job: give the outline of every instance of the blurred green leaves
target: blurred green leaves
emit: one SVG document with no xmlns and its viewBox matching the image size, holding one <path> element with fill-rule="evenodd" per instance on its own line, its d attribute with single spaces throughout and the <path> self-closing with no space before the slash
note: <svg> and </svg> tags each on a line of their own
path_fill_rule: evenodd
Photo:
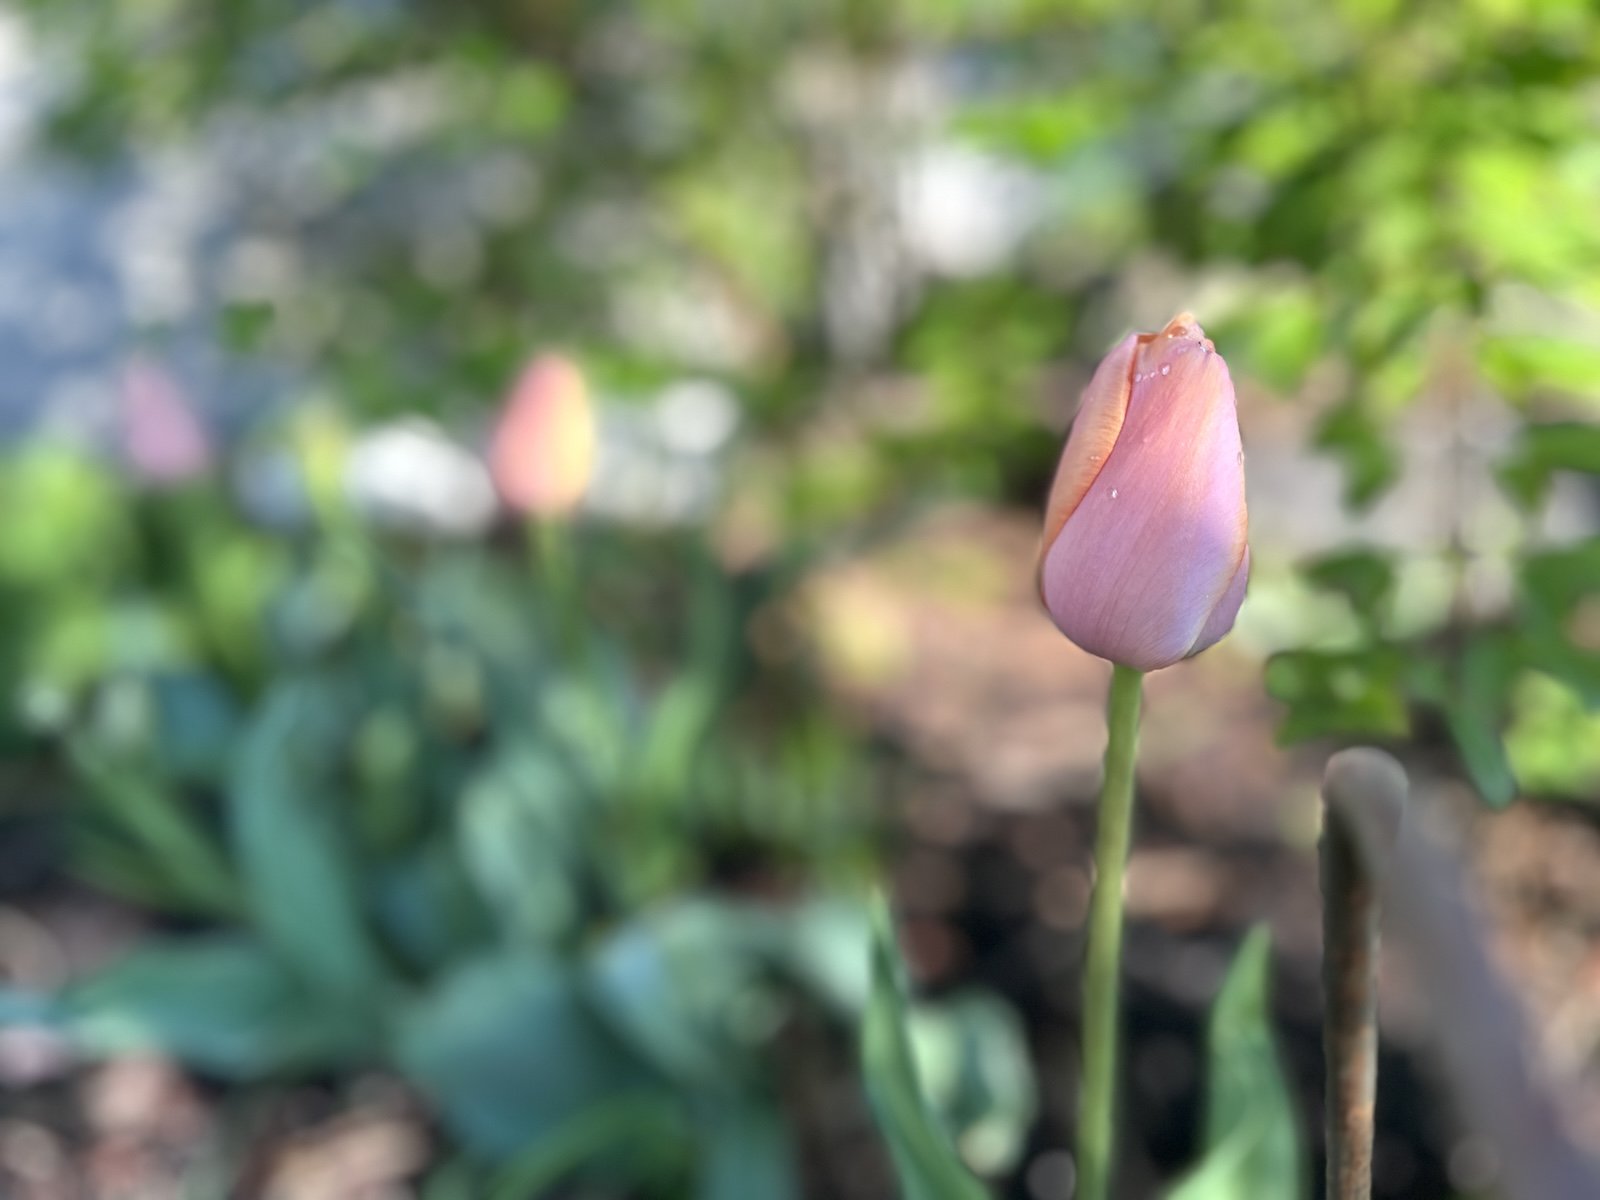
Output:
<svg viewBox="0 0 1600 1200">
<path fill-rule="evenodd" d="M 1208 1034 L 1203 1155 L 1196 1169 L 1167 1194 L 1168 1200 L 1243 1200 L 1256 1197 L 1288 1198 L 1307 1195 L 1307 1164 L 1297 1124 L 1295 1107 L 1276 1054 L 1270 1026 L 1269 993 L 1270 937 L 1265 929 L 1256 929 L 1243 941 L 1211 1011 Z"/>
<path fill-rule="evenodd" d="M 787 1014 L 785 997 L 773 986 L 769 965 L 778 928 L 775 918 L 754 905 L 737 905 L 687 897 L 656 908 L 613 932 L 593 949 L 587 964 L 588 984 L 597 1006 L 664 1075 L 715 1093 L 746 1087 L 758 1060 L 756 1050 L 774 1035 Z"/>
<path fill-rule="evenodd" d="M 569 962 L 538 952 L 506 952 L 462 963 L 399 1017 L 394 1052 L 401 1067 L 432 1097 L 463 1144 L 500 1157 L 566 1135 L 566 1127 L 594 1108 L 658 1085 L 656 1080 L 605 1028 L 584 998 L 581 982 Z"/>
<path fill-rule="evenodd" d="M 58 1007 L 63 1024 L 88 1049 L 97 1053 L 155 1051 L 172 1055 L 201 1070 L 228 1078 L 253 1079 L 359 1061 L 370 1049 L 375 1031 L 351 1013 L 328 1007 L 270 949 L 244 936 L 219 935 L 173 944 L 155 943 L 136 950 L 107 970 L 68 991 Z"/>
</svg>

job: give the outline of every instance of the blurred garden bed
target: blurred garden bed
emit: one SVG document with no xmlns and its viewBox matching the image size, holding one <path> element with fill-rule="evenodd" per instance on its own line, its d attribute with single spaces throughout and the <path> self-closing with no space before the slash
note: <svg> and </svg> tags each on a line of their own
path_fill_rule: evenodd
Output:
<svg viewBox="0 0 1600 1200">
<path fill-rule="evenodd" d="M 752 615 L 750 635 L 767 669 L 813 663 L 847 724 L 870 743 L 901 937 L 919 985 L 935 996 L 981 982 L 1012 1001 L 1024 1017 L 1038 1072 L 1043 1111 L 1007 1194 L 1022 1200 L 1049 1200 L 1068 1177 L 1077 1059 L 1075 1036 L 1105 667 L 1064 643 L 1037 609 L 1026 569 L 1037 532 L 1030 513 L 962 506 L 934 511 L 873 552 L 819 571 L 791 598 Z M 1150 682 L 1137 835 L 1129 882 L 1127 1195 L 1146 1195 L 1193 1159 L 1205 1013 L 1240 936 L 1258 921 L 1273 931 L 1276 1026 L 1307 1128 L 1318 1128 L 1321 1099 L 1315 789 L 1325 744 L 1280 750 L 1273 739 L 1281 710 L 1262 691 L 1252 656 L 1227 644 Z M 0 1074 L 7 1098 L 0 1138 L 0 1177 L 17 1200 L 222 1194 L 278 1200 L 475 1195 L 438 1169 L 450 1148 L 423 1098 L 385 1072 L 330 1073 L 292 1084 L 224 1085 L 147 1054 L 81 1067 L 57 1039 L 25 1027 L 0 1032 Z M 1496 952 L 1534 1015 L 1545 1060 L 1576 1087 L 1575 1118 L 1592 1138 L 1600 1135 L 1600 914 L 1590 882 L 1600 870 L 1600 831 L 1589 807 L 1546 803 L 1488 815 L 1460 782 L 1448 743 L 1422 740 L 1410 752 L 1420 819 L 1474 863 Z M 1417 1047 L 1438 1010 L 1391 954 L 1385 976 L 1376 1195 L 1399 1197 L 1469 1190 L 1492 1181 L 1493 1163 L 1457 1129 Z M 11 984 L 47 989 L 88 974 L 156 931 L 145 913 L 65 881 L 50 863 L 49 826 L 33 826 L 0 857 L 8 894 L 0 919 L 0 969 Z M 846 1041 L 802 1020 L 775 1048 L 811 1197 L 870 1200 L 889 1186 Z M 48 775 L 22 775 L 18 786 L 51 786 Z M 735 870 L 736 886 L 771 886 Z"/>
</svg>

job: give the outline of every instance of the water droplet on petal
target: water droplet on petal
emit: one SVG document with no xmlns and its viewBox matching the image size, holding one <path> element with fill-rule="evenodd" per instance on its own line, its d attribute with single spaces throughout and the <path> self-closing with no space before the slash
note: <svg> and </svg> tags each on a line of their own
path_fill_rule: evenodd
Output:
<svg viewBox="0 0 1600 1200">
<path fill-rule="evenodd" d="M 1110 492 L 1110 498 L 1115 500 L 1118 496 L 1118 490 L 1114 488 Z"/>
<path fill-rule="evenodd" d="M 1161 368 L 1161 373 L 1164 377 L 1170 374 L 1170 365 L 1163 365 Z"/>
</svg>

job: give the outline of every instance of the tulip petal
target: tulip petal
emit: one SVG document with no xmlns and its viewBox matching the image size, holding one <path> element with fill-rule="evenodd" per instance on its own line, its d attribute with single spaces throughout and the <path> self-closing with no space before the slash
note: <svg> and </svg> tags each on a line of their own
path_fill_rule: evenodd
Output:
<svg viewBox="0 0 1600 1200">
<path fill-rule="evenodd" d="M 1187 313 L 1158 334 L 1138 339 L 1125 419 L 1107 460 L 1046 549 L 1041 571 L 1041 592 L 1055 622 L 1070 639 L 1094 654 L 1146 671 L 1175 663 L 1196 647 L 1242 570 L 1246 534 L 1242 455 L 1233 392 L 1226 365 Z"/>
<path fill-rule="evenodd" d="M 1048 546 L 1073 512 L 1109 458 L 1124 422 L 1129 400 L 1133 366 L 1141 335 L 1130 334 L 1106 356 L 1085 388 L 1047 502 L 1043 544 Z"/>
<path fill-rule="evenodd" d="M 596 426 L 583 375 L 576 364 L 558 355 L 546 355 L 531 362 L 521 373 L 506 404 L 490 448 L 490 473 L 506 504 L 513 510 L 552 517 L 570 511 L 581 501 L 591 479 L 596 451 Z"/>
<path fill-rule="evenodd" d="M 1249 573 L 1250 553 L 1247 545 L 1242 558 L 1232 581 L 1208 619 L 1195 643 L 1189 650 L 1187 656 L 1193 656 L 1217 642 L 1231 630 L 1245 596 Z"/>
</svg>

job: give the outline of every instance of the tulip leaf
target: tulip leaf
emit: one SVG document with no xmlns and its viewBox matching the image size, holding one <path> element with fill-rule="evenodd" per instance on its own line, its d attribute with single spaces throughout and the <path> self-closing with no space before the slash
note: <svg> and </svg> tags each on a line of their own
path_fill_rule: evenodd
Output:
<svg viewBox="0 0 1600 1200">
<path fill-rule="evenodd" d="M 396 1032 L 396 1057 L 405 1073 L 435 1102 L 446 1126 L 469 1148 L 493 1156 L 511 1155 L 550 1138 L 571 1136 L 572 1122 L 599 1106 L 660 1090 L 656 1077 L 633 1059 L 592 1010 L 571 967 L 552 955 L 531 951 L 505 952 L 472 960 L 449 974 L 400 1016 Z"/>
<path fill-rule="evenodd" d="M 904 1200 L 980 1200 L 988 1194 L 963 1164 L 923 1093 L 907 1029 L 908 1013 L 887 907 L 880 899 L 875 914 L 872 951 L 872 989 L 862 1029 L 861 1052 L 866 1088 L 878 1124 L 888 1143 Z"/>
<path fill-rule="evenodd" d="M 770 1102 L 758 1097 L 741 1096 L 720 1102 L 710 1108 L 705 1120 L 704 1144 L 694 1200 L 796 1200 L 800 1193 L 791 1135 L 782 1115 Z"/>
<path fill-rule="evenodd" d="M 598 1161 L 624 1159 L 623 1165 L 635 1165 L 638 1178 L 658 1178 L 663 1171 L 675 1165 L 689 1134 L 677 1099 L 666 1092 L 632 1091 L 586 1108 L 517 1154 L 496 1176 L 487 1193 L 489 1200 L 519 1200 L 547 1195 L 571 1175 Z M 479 1189 L 464 1189 L 465 1196 L 481 1195 Z"/>
<path fill-rule="evenodd" d="M 964 1161 L 983 1174 L 1001 1174 L 1015 1165 L 1035 1116 L 1036 1098 L 1025 1035 L 1014 1011 L 994 995 L 969 992 L 918 1007 L 911 1015 L 908 1027 L 923 1092 L 947 1126 L 958 1134 Z"/>
<path fill-rule="evenodd" d="M 766 977 L 767 952 L 777 944 L 778 930 L 759 909 L 688 897 L 647 912 L 622 925 L 597 944 L 586 965 L 586 985 L 597 1009 L 638 1054 L 676 1081 L 714 1091 L 736 1086 L 756 1068 L 758 1048 L 775 1027 L 778 1002 Z"/>
<path fill-rule="evenodd" d="M 1208 1032 L 1208 1075 L 1205 1098 L 1204 1154 L 1196 1168 L 1167 1194 L 1167 1200 L 1237 1200 L 1267 1196 L 1279 1200 L 1305 1194 L 1305 1157 L 1297 1128 L 1294 1105 L 1273 1044 L 1268 1005 L 1270 937 L 1264 928 L 1257 928 L 1243 942 L 1212 1009 Z"/>
<path fill-rule="evenodd" d="M 270 943 L 303 978 L 327 996 L 358 1005 L 370 1000 L 383 981 L 383 964 L 366 927 L 352 854 L 338 820 L 338 810 L 321 779 L 321 759 L 341 725 L 332 695 L 310 682 L 292 682 L 275 689 L 243 738 L 228 790 L 233 837 L 251 918 Z"/>
<path fill-rule="evenodd" d="M 240 907 L 239 889 L 212 837 L 192 816 L 179 793 L 145 768 L 116 761 L 85 737 L 69 742 L 69 756 L 78 775 L 97 802 L 97 810 L 125 835 L 127 848 L 137 852 L 125 856 L 136 877 L 149 875 L 148 895 L 167 906 L 196 913 L 235 915 Z M 142 871 L 143 864 L 159 864 L 159 871 Z"/>
<path fill-rule="evenodd" d="M 222 936 L 148 944 L 66 993 L 59 1007 L 70 1032 L 94 1052 L 160 1051 L 191 1066 L 229 1078 L 252 1079 L 279 1072 L 350 1060 L 370 1049 L 371 1026 L 321 1004 L 285 964 L 260 943 L 242 937 Z"/>
<path fill-rule="evenodd" d="M 463 865 L 477 891 L 509 940 L 551 945 L 574 931 L 581 914 L 581 876 L 586 796 L 558 758 L 533 746 L 515 746 L 498 756 L 469 780 L 458 805 L 458 836 Z"/>
</svg>

